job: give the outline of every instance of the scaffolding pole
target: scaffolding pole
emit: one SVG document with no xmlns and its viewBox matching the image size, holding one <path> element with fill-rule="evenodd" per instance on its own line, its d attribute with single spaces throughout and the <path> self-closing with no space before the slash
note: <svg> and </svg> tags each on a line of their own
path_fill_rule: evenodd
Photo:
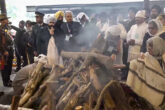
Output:
<svg viewBox="0 0 165 110">
<path fill-rule="evenodd" d="M 0 9 L 1 13 L 6 13 L 6 7 L 5 0 L 0 0 Z"/>
</svg>

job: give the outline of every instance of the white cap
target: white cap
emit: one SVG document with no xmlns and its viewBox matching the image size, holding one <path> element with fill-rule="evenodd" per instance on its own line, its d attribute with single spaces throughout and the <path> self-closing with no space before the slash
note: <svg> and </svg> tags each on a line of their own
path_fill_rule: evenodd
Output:
<svg viewBox="0 0 165 110">
<path fill-rule="evenodd" d="M 141 10 L 137 12 L 135 17 L 146 18 L 146 14 L 145 10 Z"/>
</svg>

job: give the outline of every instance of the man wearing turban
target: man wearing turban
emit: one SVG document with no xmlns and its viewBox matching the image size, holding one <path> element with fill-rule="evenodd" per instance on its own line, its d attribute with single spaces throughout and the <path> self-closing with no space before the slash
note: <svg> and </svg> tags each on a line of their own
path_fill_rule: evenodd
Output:
<svg viewBox="0 0 165 110">
<path fill-rule="evenodd" d="M 54 36 L 56 45 L 59 51 L 59 54 L 62 49 L 63 51 L 65 46 L 64 45 L 65 40 L 65 36 L 63 30 L 62 31 L 61 26 L 63 23 L 64 12 L 63 11 L 59 11 L 55 13 L 55 17 L 57 21 L 56 21 L 55 25 L 54 29 L 55 27 Z"/>
</svg>

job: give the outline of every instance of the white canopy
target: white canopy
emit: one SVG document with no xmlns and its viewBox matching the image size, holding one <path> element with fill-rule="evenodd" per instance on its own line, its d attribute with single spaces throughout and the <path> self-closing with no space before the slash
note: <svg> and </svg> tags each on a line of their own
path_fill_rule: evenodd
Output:
<svg viewBox="0 0 165 110">
<path fill-rule="evenodd" d="M 142 0 L 25 0 L 24 3 L 25 1 L 27 5 L 33 5 L 31 6 L 42 5 L 54 5 L 69 4 L 86 4 L 101 3 L 112 3 L 125 2 L 129 2 L 144 1 Z"/>
</svg>

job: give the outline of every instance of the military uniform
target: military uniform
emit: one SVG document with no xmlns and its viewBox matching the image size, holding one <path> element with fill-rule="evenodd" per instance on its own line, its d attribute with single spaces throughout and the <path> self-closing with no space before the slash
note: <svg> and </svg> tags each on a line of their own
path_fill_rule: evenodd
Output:
<svg viewBox="0 0 165 110">
<path fill-rule="evenodd" d="M 38 23 L 34 25 L 32 29 L 32 36 L 34 48 L 34 52 L 35 50 L 39 56 L 39 54 L 43 54 L 45 55 L 47 54 L 47 50 L 48 44 L 50 38 L 50 34 L 48 29 L 48 25 L 44 23 Z M 43 17 L 44 17 L 44 14 L 43 14 L 39 12 L 35 12 L 37 18 L 38 16 Z"/>
<path fill-rule="evenodd" d="M 1 62 L 1 70 L 2 78 L 4 86 L 11 86 L 10 76 L 11 74 L 12 68 L 13 52 L 13 42 L 11 37 L 7 34 L 8 32 L 8 28 L 7 24 L 3 26 L 1 24 L 0 29 L 0 46 Z M 5 14 L 1 14 L 0 17 L 0 21 L 5 20 L 3 19 L 8 19 Z M 8 52 L 8 55 L 3 54 L 6 52 Z"/>
<path fill-rule="evenodd" d="M 37 24 L 33 26 L 32 32 L 32 36 L 34 43 L 33 41 L 34 46 L 34 50 L 37 51 L 38 56 L 39 54 L 43 54 L 46 55 L 47 54 L 47 50 L 48 44 L 50 38 L 50 34 L 48 30 L 48 25 L 43 23 L 43 25 L 41 25 Z"/>
</svg>

